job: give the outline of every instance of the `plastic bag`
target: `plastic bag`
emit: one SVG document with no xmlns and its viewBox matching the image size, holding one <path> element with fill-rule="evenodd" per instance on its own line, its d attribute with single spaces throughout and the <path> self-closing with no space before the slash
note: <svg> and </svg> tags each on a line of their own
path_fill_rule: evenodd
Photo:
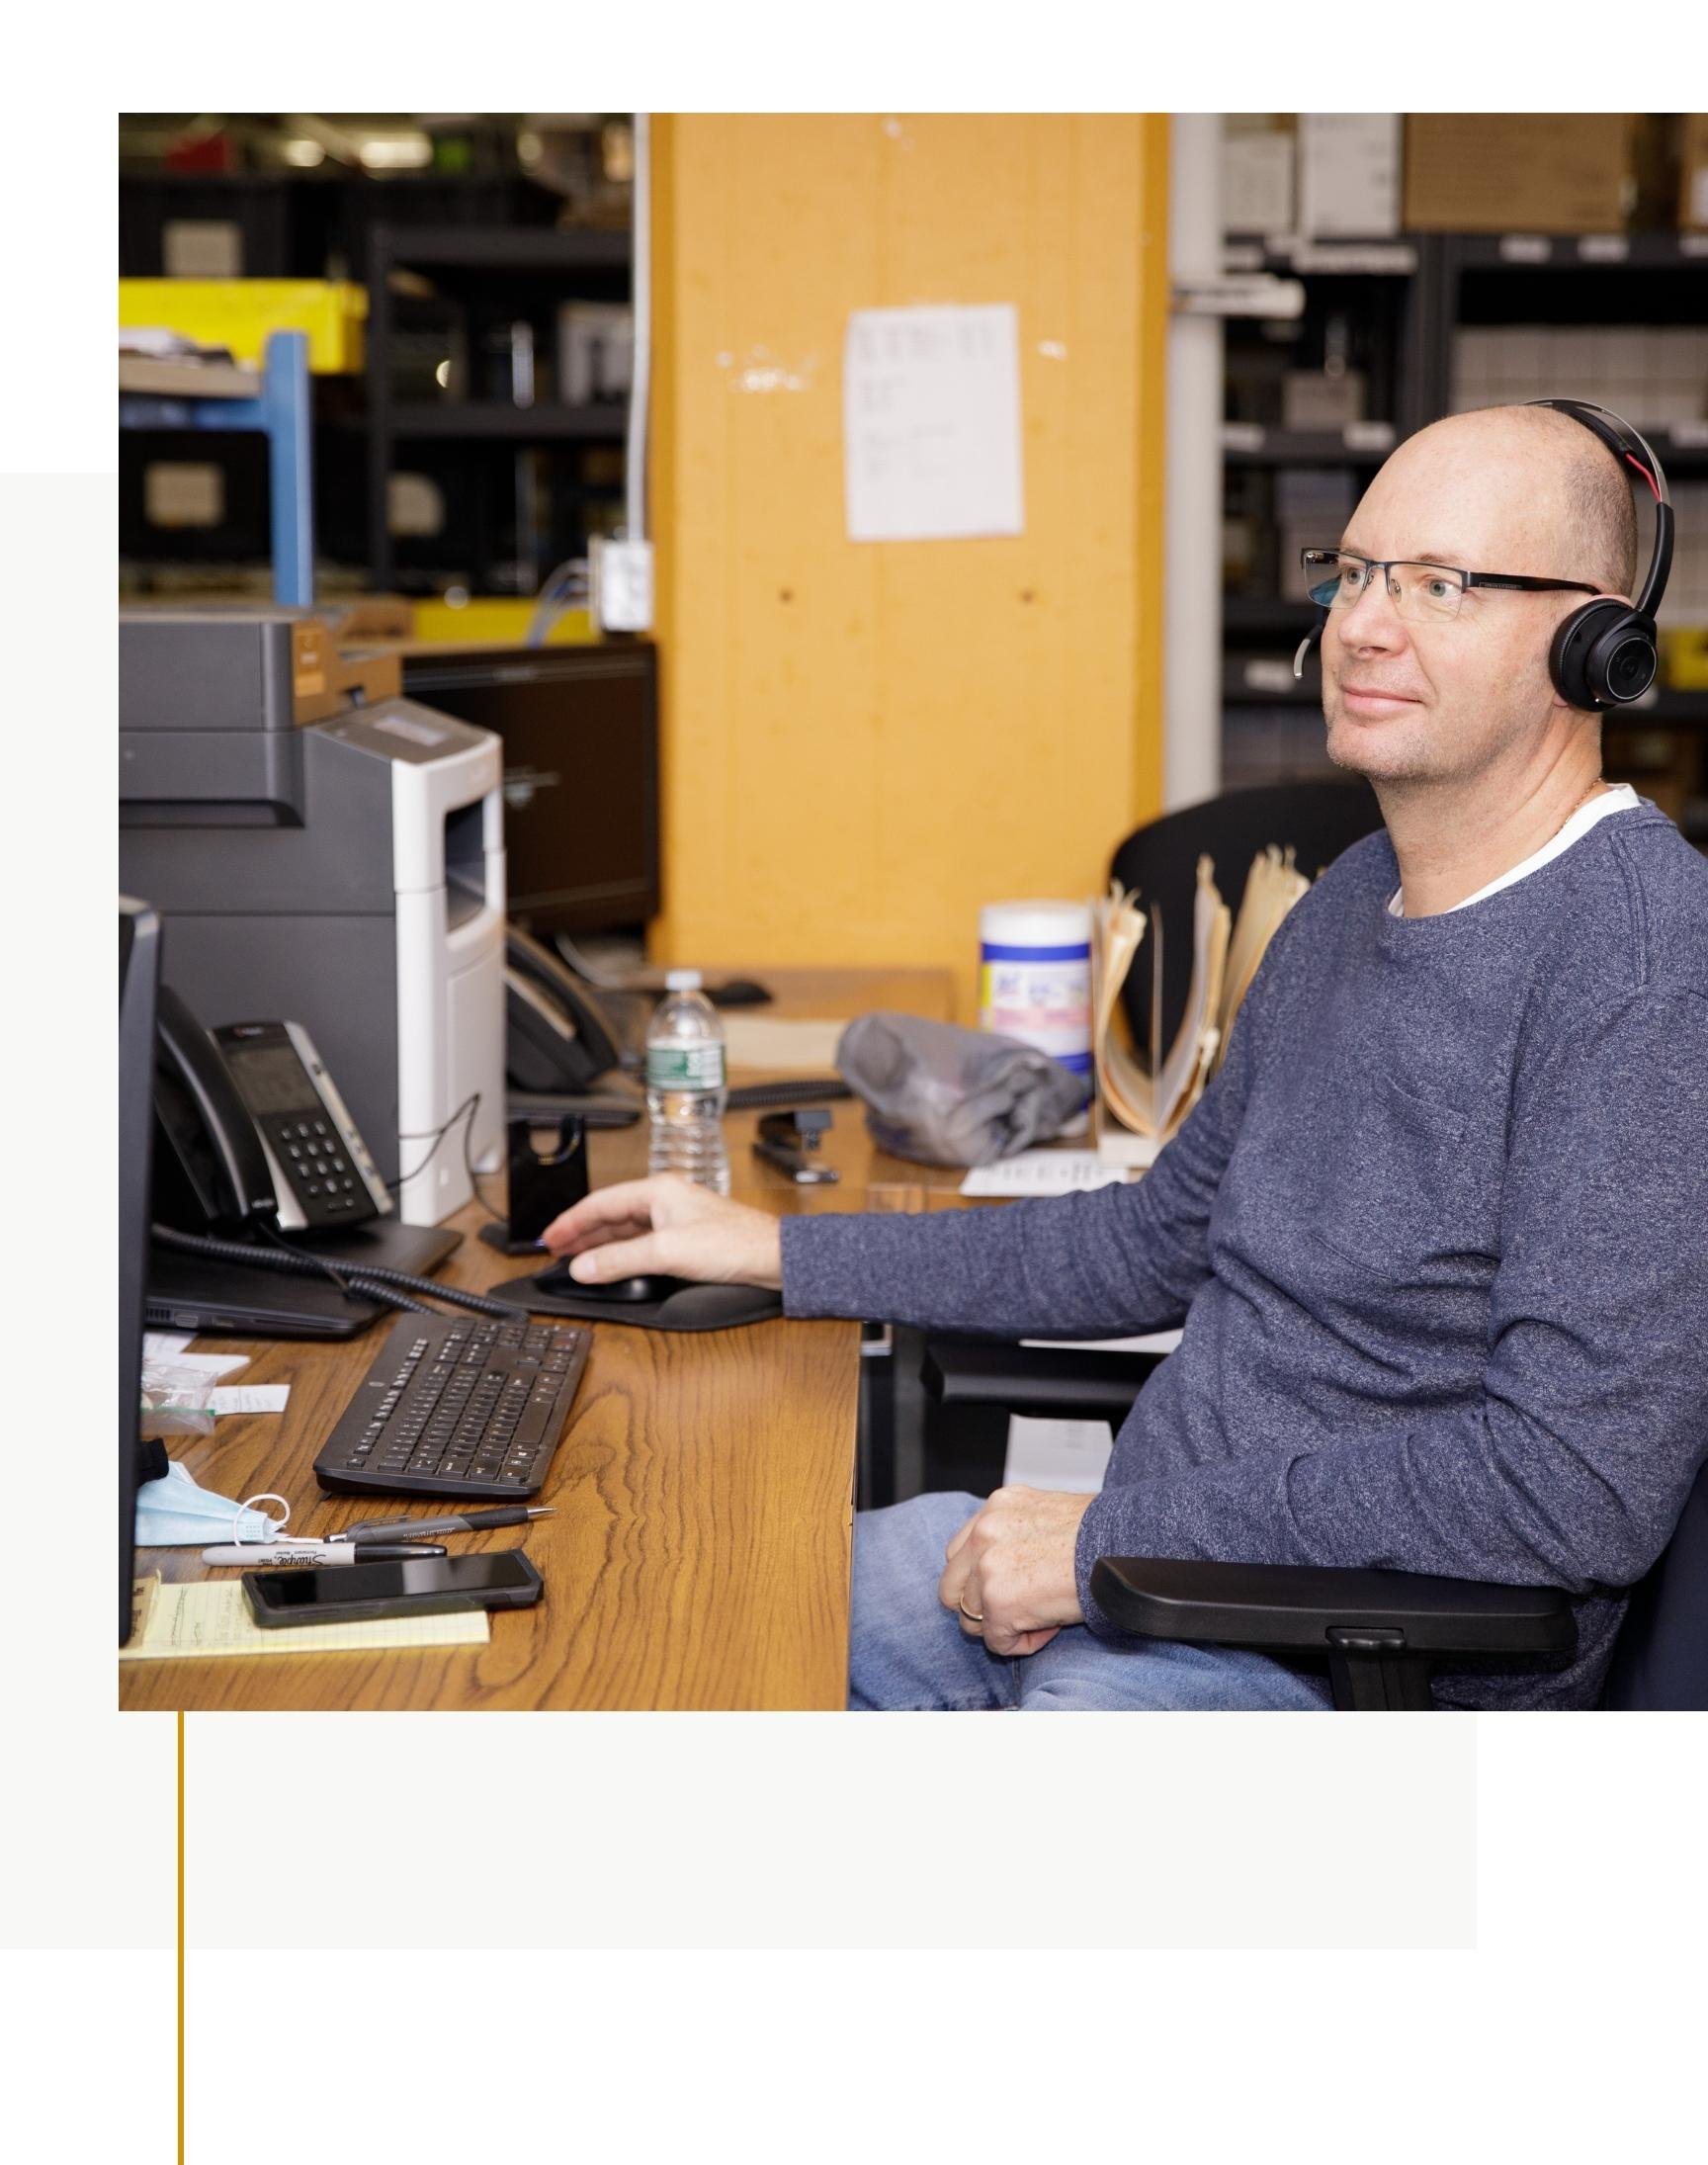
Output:
<svg viewBox="0 0 1708 2165">
<path fill-rule="evenodd" d="M 923 1163 L 970 1167 L 986 1165 L 1056 1136 L 1085 1105 L 1087 1082 L 1036 1048 L 1014 1039 L 890 1011 L 858 1017 L 842 1034 L 835 1053 L 838 1071 L 866 1105 L 869 1130 L 882 1149 Z"/>
<path fill-rule="evenodd" d="M 167 1360 L 145 1360 L 141 1376 L 140 1434 L 158 1436 L 206 1436 L 214 1434 L 215 1416 L 211 1395 L 215 1380 L 202 1371 L 177 1365 Z"/>
</svg>

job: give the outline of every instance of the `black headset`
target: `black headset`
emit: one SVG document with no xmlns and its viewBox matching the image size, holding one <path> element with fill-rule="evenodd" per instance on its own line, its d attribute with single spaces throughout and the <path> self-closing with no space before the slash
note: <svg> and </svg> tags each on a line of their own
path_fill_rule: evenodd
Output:
<svg viewBox="0 0 1708 2165">
<path fill-rule="evenodd" d="M 1658 673 L 1657 613 L 1666 585 L 1673 550 L 1673 514 L 1665 476 L 1657 455 L 1638 431 L 1610 410 L 1582 400 L 1546 398 L 1526 402 L 1560 411 L 1579 422 L 1606 446 L 1622 469 L 1633 467 L 1651 488 L 1656 504 L 1655 537 L 1649 570 L 1633 604 L 1608 595 L 1589 600 L 1563 620 L 1552 642 L 1549 658 L 1550 676 L 1559 694 L 1576 708 L 1591 711 L 1631 704 L 1647 691 Z M 1300 645 L 1294 660 L 1294 677 L 1301 678 L 1307 653 L 1321 641 L 1327 619 L 1324 611 Z"/>
<path fill-rule="evenodd" d="M 1558 693 L 1574 707 L 1590 711 L 1627 705 L 1641 697 L 1654 682 L 1658 669 L 1656 615 L 1667 581 L 1673 548 L 1673 514 L 1665 474 L 1653 449 L 1636 429 L 1608 409 L 1585 401 L 1546 398 L 1527 402 L 1563 412 L 1597 436 L 1622 469 L 1633 468 L 1647 483 L 1655 498 L 1655 535 L 1650 567 L 1633 604 L 1608 596 L 1594 598 L 1570 614 L 1559 626 L 1550 649 L 1549 671 Z"/>
</svg>

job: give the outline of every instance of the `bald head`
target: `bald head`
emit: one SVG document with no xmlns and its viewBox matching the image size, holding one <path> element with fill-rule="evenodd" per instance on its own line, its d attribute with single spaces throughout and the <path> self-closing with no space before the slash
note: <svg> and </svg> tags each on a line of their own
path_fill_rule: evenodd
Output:
<svg viewBox="0 0 1708 2165">
<path fill-rule="evenodd" d="M 1389 465 L 1455 469 L 1505 497 L 1515 546 L 1524 546 L 1535 562 L 1490 563 L 1479 567 L 1583 580 L 1603 591 L 1632 595 L 1637 572 L 1638 532 L 1630 481 L 1612 453 L 1581 423 L 1554 409 L 1526 404 L 1479 409 L 1431 424 L 1402 445 Z"/>
<path fill-rule="evenodd" d="M 1599 741 L 1600 714 L 1574 705 L 1553 678 L 1550 655 L 1560 626 L 1586 598 L 1557 581 L 1629 597 L 1635 574 L 1636 516 L 1621 463 L 1583 424 L 1552 408 L 1503 406 L 1458 415 L 1424 428 L 1399 446 L 1371 480 L 1340 539 L 1343 552 L 1377 563 L 1421 562 L 1535 580 L 1534 588 L 1472 587 L 1442 616 L 1402 606 L 1404 591 L 1383 580 L 1337 598 L 1322 626 L 1321 647 L 1328 756 L 1392 791 L 1489 786 L 1498 795 L 1561 768 L 1589 770 Z"/>
</svg>

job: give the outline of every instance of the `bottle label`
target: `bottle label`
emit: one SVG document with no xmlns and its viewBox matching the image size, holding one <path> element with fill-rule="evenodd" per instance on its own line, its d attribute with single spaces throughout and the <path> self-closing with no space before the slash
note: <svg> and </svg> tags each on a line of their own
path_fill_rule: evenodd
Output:
<svg viewBox="0 0 1708 2165">
<path fill-rule="evenodd" d="M 646 1058 L 647 1086 L 652 1089 L 695 1092 L 719 1090 L 725 1088 L 725 1047 L 720 1043 L 702 1043 L 682 1046 L 667 1045 L 648 1048 Z"/>
</svg>

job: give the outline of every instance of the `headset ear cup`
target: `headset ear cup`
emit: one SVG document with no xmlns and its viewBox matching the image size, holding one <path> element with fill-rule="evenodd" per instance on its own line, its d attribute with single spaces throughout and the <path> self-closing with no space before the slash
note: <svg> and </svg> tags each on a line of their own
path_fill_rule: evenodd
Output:
<svg viewBox="0 0 1708 2165">
<path fill-rule="evenodd" d="M 1595 658 L 1607 641 L 1625 622 L 1640 623 L 1627 604 L 1611 596 L 1589 601 L 1563 620 L 1556 633 L 1550 650 L 1550 673 L 1556 689 L 1570 705 L 1591 712 L 1612 702 L 1605 683 L 1596 681 Z"/>
<path fill-rule="evenodd" d="M 1656 628 L 1650 620 L 1632 609 L 1595 638 L 1586 674 L 1604 706 L 1624 706 L 1642 697 L 1658 674 L 1658 649 Z"/>
</svg>

